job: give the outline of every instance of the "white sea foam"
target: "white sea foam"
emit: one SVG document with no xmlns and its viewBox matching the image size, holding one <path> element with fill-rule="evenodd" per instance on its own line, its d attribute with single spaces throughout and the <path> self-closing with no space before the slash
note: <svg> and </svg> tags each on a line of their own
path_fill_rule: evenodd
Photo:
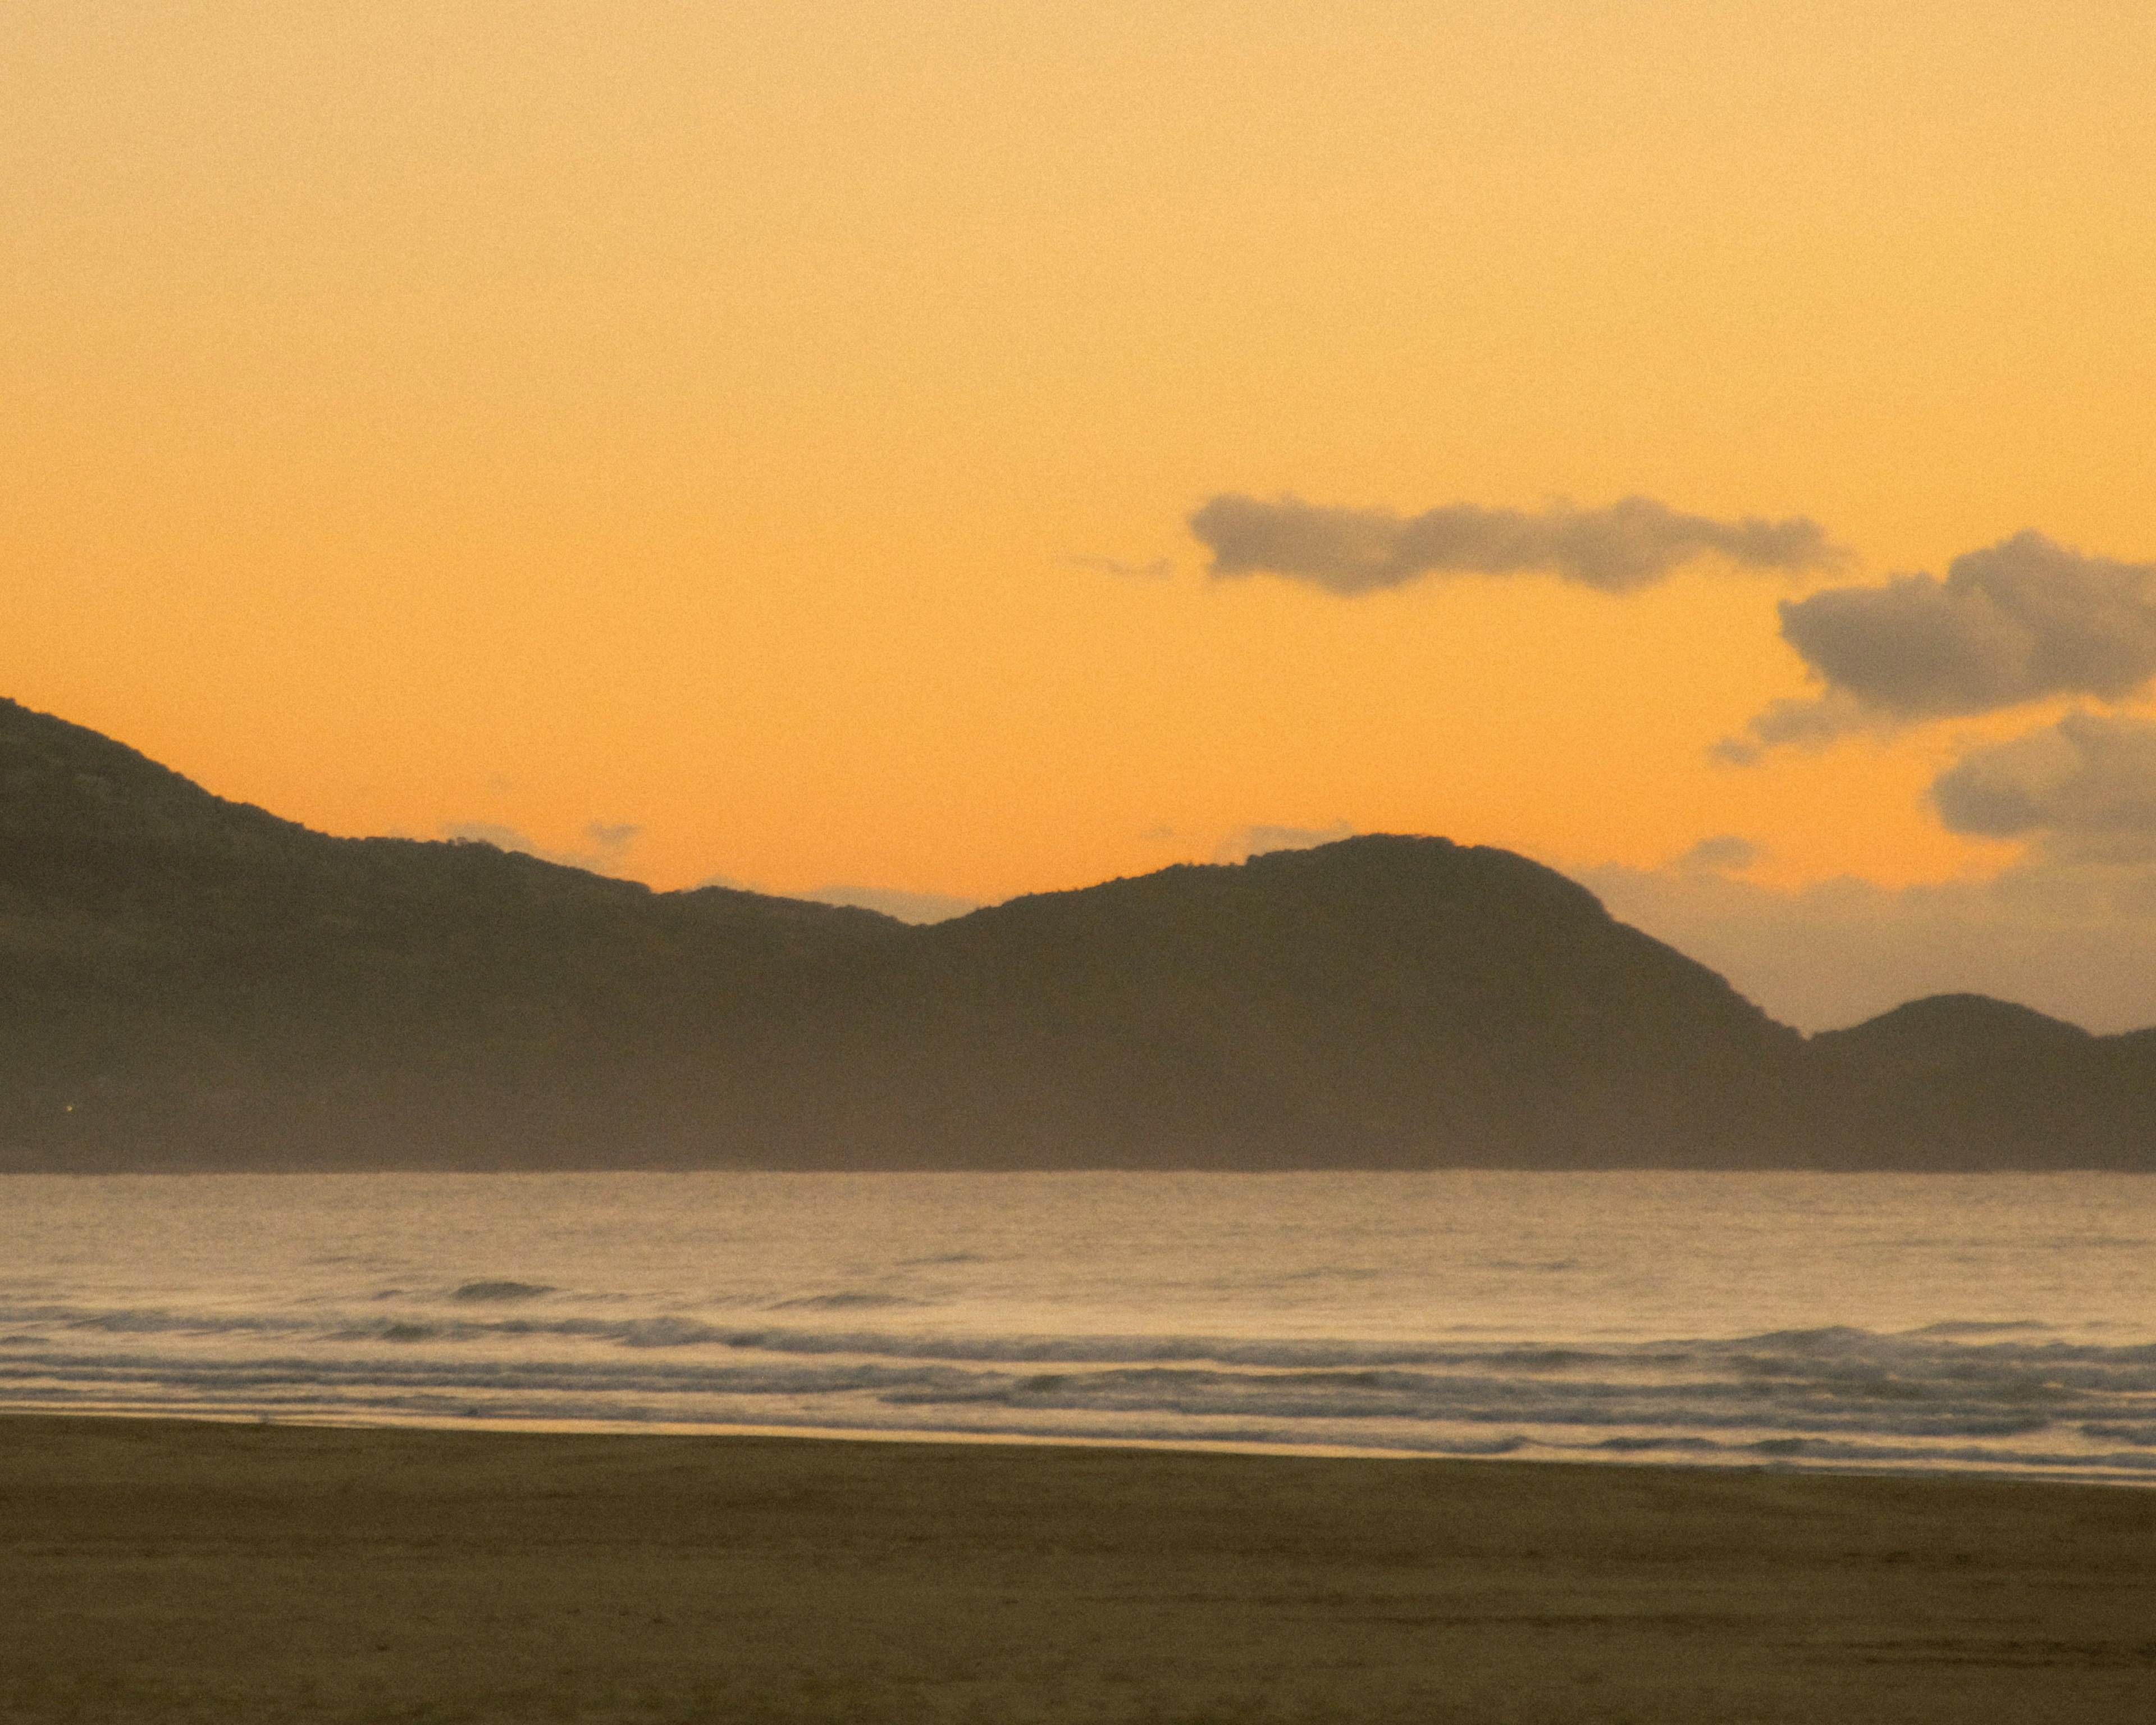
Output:
<svg viewBox="0 0 2156 1725">
<path fill-rule="evenodd" d="M 1974 1469 L 2026 1475 L 2156 1482 L 2156 1182 L 2121 1176 L 1977 1177 L 1613 1174 L 884 1176 L 704 1175 L 12 1178 L 0 1182 L 0 1406 L 364 1422 L 786 1429 L 1851 1469 Z"/>
</svg>

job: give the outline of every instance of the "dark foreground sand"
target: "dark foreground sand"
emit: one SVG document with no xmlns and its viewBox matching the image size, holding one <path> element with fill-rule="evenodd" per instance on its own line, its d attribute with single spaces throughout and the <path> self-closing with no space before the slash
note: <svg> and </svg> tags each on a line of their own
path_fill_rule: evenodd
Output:
<svg viewBox="0 0 2156 1725">
<path fill-rule="evenodd" d="M 0 1420 L 0 1718 L 8 1721 L 1133 1721 L 1702 1722 L 2138 1722 L 2156 1720 L 2156 1492 L 2076 1486 L 1491 1463 L 1294 1459 L 1029 1447 L 323 1430 L 16 1416 Z"/>
</svg>

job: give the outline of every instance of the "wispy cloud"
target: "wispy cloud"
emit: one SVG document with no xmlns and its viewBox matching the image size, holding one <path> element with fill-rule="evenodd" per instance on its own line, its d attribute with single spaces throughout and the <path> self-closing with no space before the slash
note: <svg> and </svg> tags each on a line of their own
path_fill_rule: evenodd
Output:
<svg viewBox="0 0 2156 1725">
<path fill-rule="evenodd" d="M 579 850 L 557 850 L 543 846 L 515 828 L 493 822 L 468 821 L 447 824 L 440 830 L 444 839 L 488 844 L 497 849 L 529 855 L 549 862 L 601 874 L 613 874 L 644 829 L 633 824 L 593 821 L 582 833 L 589 848 Z"/>
<path fill-rule="evenodd" d="M 1322 829 L 1256 824 L 1240 828 L 1225 836 L 1216 849 L 1214 860 L 1218 863 L 1239 864 L 1255 856 L 1276 851 L 1307 849 L 1341 840 L 1355 835 L 1355 829 L 1343 821 Z"/>
<path fill-rule="evenodd" d="M 1766 858 L 1763 848 L 1752 840 L 1737 834 L 1722 834 L 1704 838 L 1671 860 L 1668 867 L 1681 871 L 1738 875 L 1754 866 Z"/>
<path fill-rule="evenodd" d="M 1158 582 L 1171 578 L 1176 571 L 1173 560 L 1163 557 L 1142 565 L 1103 556 L 1073 553 L 1060 559 L 1065 566 L 1122 578 L 1145 582 Z"/>
<path fill-rule="evenodd" d="M 1748 568 L 1795 573 L 1834 567 L 1843 557 L 1819 525 L 1807 518 L 1720 520 L 1681 513 L 1653 499 L 1635 495 L 1597 510 L 1559 502 L 1536 512 L 1457 502 L 1407 517 L 1387 510 L 1317 506 L 1287 495 L 1270 501 L 1226 493 L 1209 501 L 1189 517 L 1190 530 L 1213 552 L 1209 572 L 1216 579 L 1271 573 L 1348 598 L 1387 589 L 1425 577 L 1465 574 L 1507 575 L 1543 572 L 1608 593 L 1625 593 L 1652 585 L 1686 562 L 1711 554 Z"/>
</svg>

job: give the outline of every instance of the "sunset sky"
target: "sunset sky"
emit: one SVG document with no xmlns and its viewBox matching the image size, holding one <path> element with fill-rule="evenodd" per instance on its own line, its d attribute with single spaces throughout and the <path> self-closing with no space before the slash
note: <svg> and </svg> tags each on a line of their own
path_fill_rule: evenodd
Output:
<svg viewBox="0 0 2156 1725">
<path fill-rule="evenodd" d="M 1428 832 L 1517 849 L 1568 870 L 1796 1023 L 1838 1023 L 1929 988 L 1982 987 L 2109 1030 L 2156 1019 L 2156 14 L 2146 0 L 1743 5 L 1655 0 L 1151 0 L 112 4 L 15 0 L 1 18 L 0 693 L 119 737 L 218 792 L 337 834 L 490 834 L 670 888 L 716 878 L 795 893 L 849 886 L 986 901 L 1350 829 Z"/>
</svg>

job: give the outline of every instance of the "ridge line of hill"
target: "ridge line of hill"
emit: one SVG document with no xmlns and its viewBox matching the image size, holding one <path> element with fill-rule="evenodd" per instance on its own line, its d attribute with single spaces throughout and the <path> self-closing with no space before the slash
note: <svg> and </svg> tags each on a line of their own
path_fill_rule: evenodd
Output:
<svg viewBox="0 0 2156 1725">
<path fill-rule="evenodd" d="M 1712 971 L 1610 916 L 1587 889 L 1514 853 L 1423 836 L 1375 835 L 1024 896 L 936 925 L 717 886 L 665 893 L 473 841 L 335 838 L 212 794 L 128 747 L 80 726 L 0 701 L 0 1167 L 43 1168 L 468 1167 L 2156 1168 L 2156 1029 L 2101 1038 L 2025 1008 L 1970 995 L 1933 997 L 1808 1040 L 1773 1020 Z"/>
</svg>

